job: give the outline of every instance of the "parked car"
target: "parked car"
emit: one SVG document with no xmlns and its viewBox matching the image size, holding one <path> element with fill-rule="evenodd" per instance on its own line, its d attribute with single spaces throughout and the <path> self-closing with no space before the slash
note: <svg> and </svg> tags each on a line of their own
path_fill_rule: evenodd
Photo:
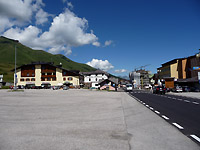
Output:
<svg viewBox="0 0 200 150">
<path fill-rule="evenodd" d="M 166 88 L 165 88 L 161 86 L 154 86 L 153 89 L 153 94 L 165 94 L 166 92 Z"/>
<path fill-rule="evenodd" d="M 52 88 L 53 90 L 57 90 L 61 88 L 58 86 L 53 86 Z"/>
<path fill-rule="evenodd" d="M 176 86 L 171 90 L 174 92 L 183 92 L 183 90 L 181 86 Z"/>
<path fill-rule="evenodd" d="M 65 86 L 64 85 L 63 90 L 68 90 L 69 88 L 69 86 Z"/>
<path fill-rule="evenodd" d="M 127 84 L 125 90 L 128 91 L 132 91 L 133 89 L 133 88 L 132 84 Z"/>
<path fill-rule="evenodd" d="M 24 89 L 26 87 L 23 85 L 18 85 L 18 89 Z"/>
<path fill-rule="evenodd" d="M 182 88 L 183 92 L 190 92 L 191 88 L 188 86 L 183 86 Z"/>
<path fill-rule="evenodd" d="M 197 87 L 191 87 L 190 90 L 192 92 L 200 92 L 200 89 Z"/>
</svg>

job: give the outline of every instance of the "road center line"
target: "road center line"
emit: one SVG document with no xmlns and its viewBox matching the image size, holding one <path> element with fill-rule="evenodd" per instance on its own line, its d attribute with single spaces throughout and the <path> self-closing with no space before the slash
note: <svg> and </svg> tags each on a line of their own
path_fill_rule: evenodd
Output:
<svg viewBox="0 0 200 150">
<path fill-rule="evenodd" d="M 169 120 L 169 118 L 163 115 L 162 116 L 163 118 L 167 120 Z"/>
<path fill-rule="evenodd" d="M 199 105 L 199 103 L 195 102 L 191 102 L 197 105 Z"/>
<path fill-rule="evenodd" d="M 189 102 L 191 101 L 185 100 L 183 101 L 188 102 Z"/>
<path fill-rule="evenodd" d="M 180 129 L 185 129 L 183 127 L 176 123 L 172 123 L 173 125 Z"/>
<path fill-rule="evenodd" d="M 190 136 L 199 142 L 200 142 L 200 138 L 195 135 L 190 135 Z"/>
<path fill-rule="evenodd" d="M 149 105 L 146 105 L 146 107 L 149 107 Z"/>
</svg>

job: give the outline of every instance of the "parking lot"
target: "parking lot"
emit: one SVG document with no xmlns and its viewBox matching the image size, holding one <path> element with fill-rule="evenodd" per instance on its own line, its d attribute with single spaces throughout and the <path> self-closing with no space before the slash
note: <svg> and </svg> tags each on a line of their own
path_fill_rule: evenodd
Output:
<svg viewBox="0 0 200 150">
<path fill-rule="evenodd" d="M 7 90 L 0 90 L 0 149 L 3 150 L 56 150 L 127 150 L 134 149 L 139 150 L 143 150 L 147 149 L 152 150 L 160 150 L 177 149 L 184 150 L 193 149 L 195 150 L 200 148 L 196 144 L 162 119 L 136 101 L 125 92 L 111 92 L 72 89 L 68 90 L 24 90 L 24 92 L 7 92 Z"/>
</svg>

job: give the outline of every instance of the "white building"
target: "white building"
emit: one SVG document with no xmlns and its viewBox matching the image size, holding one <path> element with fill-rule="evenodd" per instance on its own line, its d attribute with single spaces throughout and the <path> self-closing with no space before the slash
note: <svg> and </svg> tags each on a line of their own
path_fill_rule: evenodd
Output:
<svg viewBox="0 0 200 150">
<path fill-rule="evenodd" d="M 3 75 L 0 75 L 0 83 L 3 82 Z"/>
<path fill-rule="evenodd" d="M 82 72 L 82 74 L 84 77 L 84 83 L 86 87 L 90 87 L 99 88 L 99 83 L 98 85 L 99 81 L 101 81 L 107 79 L 108 79 L 109 75 L 109 74 L 101 70 L 95 70 L 97 71 L 89 72 Z"/>
</svg>

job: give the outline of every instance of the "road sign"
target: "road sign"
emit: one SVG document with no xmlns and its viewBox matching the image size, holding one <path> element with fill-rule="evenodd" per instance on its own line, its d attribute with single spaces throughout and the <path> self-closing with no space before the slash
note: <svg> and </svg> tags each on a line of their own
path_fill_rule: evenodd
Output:
<svg viewBox="0 0 200 150">
<path fill-rule="evenodd" d="M 200 67 L 193 67 L 193 70 L 200 70 Z"/>
</svg>

